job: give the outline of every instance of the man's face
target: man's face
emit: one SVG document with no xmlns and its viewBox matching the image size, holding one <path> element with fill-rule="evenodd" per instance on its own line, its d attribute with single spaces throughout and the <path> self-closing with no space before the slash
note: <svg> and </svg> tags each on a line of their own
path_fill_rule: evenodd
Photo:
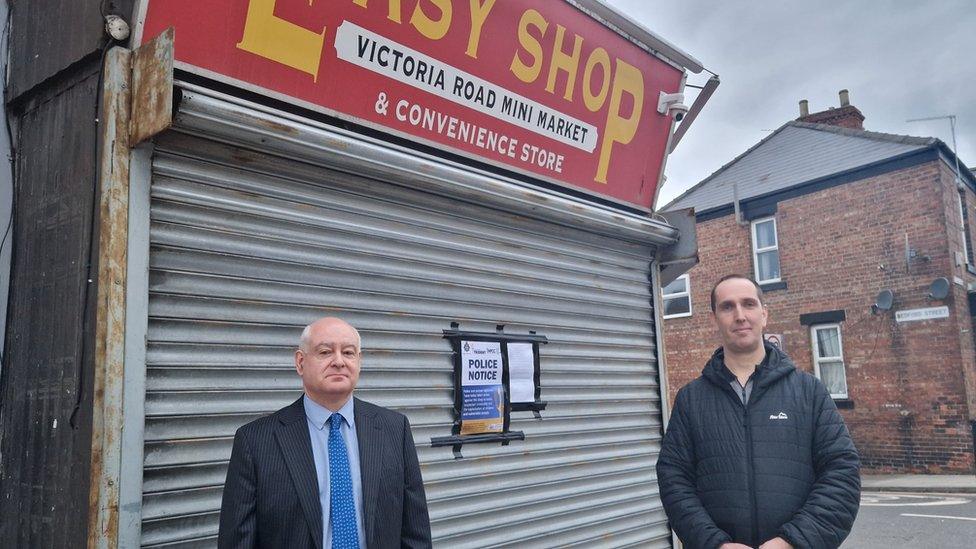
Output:
<svg viewBox="0 0 976 549">
<path fill-rule="evenodd" d="M 326 318 L 312 324 L 308 339 L 295 353 L 295 362 L 296 370 L 301 378 L 306 393 L 318 403 L 336 403 L 340 405 L 346 401 L 358 383 L 361 364 L 361 353 L 358 334 L 354 328 L 342 320 Z"/>
<path fill-rule="evenodd" d="M 712 317 L 725 349 L 738 354 L 754 352 L 762 345 L 762 334 L 767 322 L 767 311 L 760 301 L 755 287 L 749 280 L 734 278 L 725 281 L 718 285 L 715 290 L 716 308 Z"/>
</svg>

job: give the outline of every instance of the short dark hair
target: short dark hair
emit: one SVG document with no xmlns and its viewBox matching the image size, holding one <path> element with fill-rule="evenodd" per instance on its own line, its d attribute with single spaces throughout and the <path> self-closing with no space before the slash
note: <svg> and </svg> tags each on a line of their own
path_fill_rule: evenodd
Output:
<svg viewBox="0 0 976 549">
<path fill-rule="evenodd" d="M 755 287 L 760 304 L 763 304 L 763 291 L 759 284 L 751 278 L 740 274 L 728 274 L 719 279 L 712 288 L 710 298 L 711 311 L 714 313 L 716 309 L 716 290 L 719 285 L 727 280 L 736 279 L 742 279 L 748 281 Z"/>
</svg>

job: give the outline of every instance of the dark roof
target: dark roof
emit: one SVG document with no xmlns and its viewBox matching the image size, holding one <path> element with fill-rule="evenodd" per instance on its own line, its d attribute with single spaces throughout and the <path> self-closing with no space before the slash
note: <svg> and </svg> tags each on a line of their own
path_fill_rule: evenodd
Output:
<svg viewBox="0 0 976 549">
<path fill-rule="evenodd" d="M 825 177 L 933 147 L 940 142 L 936 139 L 888 134 L 792 120 L 662 208 L 666 211 L 694 207 L 698 213 L 733 204 L 733 184 L 737 185 L 738 200 L 743 200 L 772 193 Z"/>
</svg>

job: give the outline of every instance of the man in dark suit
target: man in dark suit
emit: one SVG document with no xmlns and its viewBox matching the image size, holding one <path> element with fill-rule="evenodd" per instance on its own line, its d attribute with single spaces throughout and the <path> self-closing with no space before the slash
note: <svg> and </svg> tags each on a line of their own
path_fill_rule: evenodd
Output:
<svg viewBox="0 0 976 549">
<path fill-rule="evenodd" d="M 352 397 L 360 373 L 361 339 L 354 327 L 338 318 L 323 318 L 304 328 L 294 364 L 306 394 L 288 407 L 241 427 L 236 433 L 222 499 L 218 544 L 222 548 L 253 547 L 338 549 L 431 548 L 429 517 L 419 463 L 406 416 Z"/>
</svg>

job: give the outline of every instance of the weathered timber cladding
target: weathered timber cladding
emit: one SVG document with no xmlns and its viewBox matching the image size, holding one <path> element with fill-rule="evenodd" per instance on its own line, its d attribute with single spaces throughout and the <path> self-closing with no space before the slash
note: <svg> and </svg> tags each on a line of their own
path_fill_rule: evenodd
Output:
<svg viewBox="0 0 976 549">
<path fill-rule="evenodd" d="M 93 61 L 78 82 L 46 100 L 40 101 L 17 119 L 18 134 L 14 189 L 17 208 L 13 230 L 14 238 L 10 310 L 6 343 L 6 364 L 2 371 L 0 482 L 0 536 L 5 547 L 76 547 L 86 538 L 91 430 L 91 396 L 92 366 L 91 337 L 83 331 L 94 314 L 95 284 L 86 291 L 95 183 L 97 68 Z M 77 397 L 81 374 L 84 395 L 74 429 L 69 422 Z M 85 297 L 89 300 L 88 323 L 83 320 Z M 84 356 L 84 370 L 78 370 Z"/>
<path fill-rule="evenodd" d="M 9 77 L 7 93 L 7 101 L 17 101 L 21 95 L 65 70 L 71 68 L 87 57 L 97 55 L 108 39 L 103 30 L 104 22 L 102 13 L 121 15 L 131 26 L 134 0 L 10 0 L 10 38 Z"/>
</svg>

